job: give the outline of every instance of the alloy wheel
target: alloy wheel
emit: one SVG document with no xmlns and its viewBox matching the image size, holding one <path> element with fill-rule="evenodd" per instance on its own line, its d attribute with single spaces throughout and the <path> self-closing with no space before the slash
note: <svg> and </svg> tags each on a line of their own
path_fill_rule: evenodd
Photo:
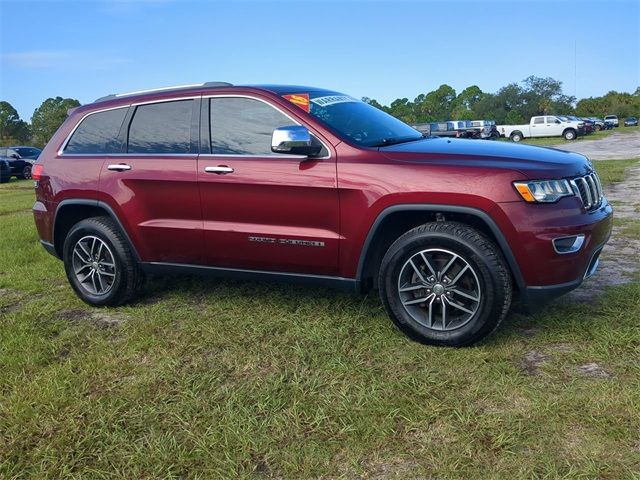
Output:
<svg viewBox="0 0 640 480">
<path fill-rule="evenodd" d="M 79 239 L 76 243 L 73 250 L 73 272 L 79 284 L 89 293 L 95 295 L 103 295 L 109 292 L 114 285 L 116 273 L 116 266 L 113 254 L 107 244 L 99 238 L 95 236 L 86 236 Z"/>
<path fill-rule="evenodd" d="M 448 250 L 432 248 L 423 250 L 411 256 L 402 266 L 398 280 L 398 293 L 403 307 L 414 320 L 423 326 L 437 331 L 450 331 L 464 326 L 474 317 L 480 306 L 482 292 L 478 276 L 471 265 L 461 256 Z"/>
</svg>

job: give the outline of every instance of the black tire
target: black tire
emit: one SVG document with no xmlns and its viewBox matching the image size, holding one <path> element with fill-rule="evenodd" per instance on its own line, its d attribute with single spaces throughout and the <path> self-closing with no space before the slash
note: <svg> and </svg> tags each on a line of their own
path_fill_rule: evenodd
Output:
<svg viewBox="0 0 640 480">
<path fill-rule="evenodd" d="M 518 143 L 519 142 L 523 139 L 522 133 L 520 132 L 513 132 L 510 137 L 510 139 L 514 142 Z"/>
<path fill-rule="evenodd" d="M 31 179 L 32 177 L 32 172 L 31 174 L 32 166 L 30 165 L 25 165 L 25 166 L 23 169 L 22 174 L 18 177 L 21 179 Z"/>
<path fill-rule="evenodd" d="M 410 338 L 424 344 L 460 347 L 470 345 L 483 339 L 495 330 L 508 313 L 512 297 L 512 280 L 500 250 L 491 240 L 475 229 L 459 222 L 433 222 L 414 228 L 397 239 L 388 250 L 381 263 L 378 282 L 381 299 L 388 314 L 396 326 Z M 418 299 L 423 295 L 435 295 L 436 287 L 432 285 L 433 293 L 425 289 L 401 294 L 402 276 L 407 268 L 411 273 L 410 262 L 422 252 L 430 255 L 434 252 L 447 252 L 458 256 L 458 262 L 466 263 L 479 287 L 475 307 L 460 305 L 476 309 L 465 314 L 470 318 L 458 326 L 452 325 L 447 329 L 441 304 L 448 304 L 451 312 L 459 312 L 449 300 L 453 300 L 461 304 L 466 301 L 452 292 L 443 293 L 430 302 L 440 309 L 441 328 L 437 328 L 436 321 L 429 327 L 426 320 L 419 322 L 403 303 L 401 295 L 413 295 Z M 435 267 L 436 260 L 431 256 L 437 276 L 447 268 Z M 442 276 L 436 282 L 445 284 L 447 275 Z M 418 310 L 424 307 L 422 303 L 409 307 Z M 430 275 L 423 264 L 422 274 Z M 448 288 L 459 289 L 460 285 L 452 286 Z M 462 263 L 455 267 L 463 270 Z M 435 279 L 424 276 L 425 281 Z M 426 316 L 427 309 L 425 301 L 424 311 Z"/>
<path fill-rule="evenodd" d="M 568 129 L 563 132 L 563 137 L 567 140 L 569 141 L 574 140 L 577 138 L 577 134 L 575 130 L 571 129 Z"/>
<path fill-rule="evenodd" d="M 134 298 L 144 283 L 144 274 L 140 269 L 133 252 L 127 240 L 115 222 L 108 217 L 93 217 L 81 221 L 72 227 L 64 241 L 63 252 L 64 265 L 68 280 L 78 297 L 85 302 L 93 306 L 116 306 L 124 303 Z M 74 260 L 74 251 L 79 241 L 88 238 L 96 238 L 105 244 L 105 250 L 113 259 L 113 275 L 109 274 L 113 279 L 110 288 L 103 293 L 90 291 L 81 281 L 74 270 L 74 262 L 89 263 L 82 260 Z M 89 260 L 93 262 L 93 258 L 89 254 Z"/>
</svg>

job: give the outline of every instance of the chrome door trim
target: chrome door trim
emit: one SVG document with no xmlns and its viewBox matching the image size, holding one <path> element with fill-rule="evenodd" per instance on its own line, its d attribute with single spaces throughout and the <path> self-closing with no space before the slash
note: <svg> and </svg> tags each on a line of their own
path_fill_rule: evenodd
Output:
<svg viewBox="0 0 640 480">
<path fill-rule="evenodd" d="M 201 99 L 222 98 L 246 98 L 259 101 L 275 109 L 288 118 L 296 125 L 304 126 L 305 128 L 309 129 L 313 136 L 319 141 L 328 152 L 328 156 L 318 157 L 309 157 L 301 155 L 297 155 L 295 156 L 289 155 L 289 158 L 308 158 L 311 160 L 326 160 L 332 158 L 331 150 L 324 141 L 307 126 L 302 124 L 288 113 L 280 108 L 280 107 L 264 99 L 257 96 L 246 94 L 204 94 Z M 213 154 L 201 154 L 201 156 L 208 155 L 214 155 L 218 156 L 222 155 L 232 157 L 262 158 L 267 157 L 283 157 L 286 155 L 271 154 L 273 155 L 241 155 Z"/>
</svg>

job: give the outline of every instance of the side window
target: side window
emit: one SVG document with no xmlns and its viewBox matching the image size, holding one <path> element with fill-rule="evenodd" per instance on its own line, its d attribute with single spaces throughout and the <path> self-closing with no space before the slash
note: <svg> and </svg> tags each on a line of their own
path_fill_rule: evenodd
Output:
<svg viewBox="0 0 640 480">
<path fill-rule="evenodd" d="M 160 154 L 183 154 L 190 153 L 191 137 L 191 124 L 193 100 L 175 101 L 137 106 L 129 128 L 127 149 L 127 153 Z"/>
<path fill-rule="evenodd" d="M 261 101 L 248 98 L 211 98 L 210 105 L 211 153 L 215 154 L 248 155 L 278 155 L 271 152 L 271 136 L 274 129 L 279 127 L 293 125 L 297 123 L 292 120 L 271 106 Z"/>
<path fill-rule="evenodd" d="M 548 125 L 549 124 L 555 124 L 557 119 L 553 116 L 548 116 L 549 117 L 546 117 Z"/>
<path fill-rule="evenodd" d="M 534 124 L 543 124 L 544 122 L 544 117 L 538 117 L 534 118 Z"/>
<path fill-rule="evenodd" d="M 124 107 L 118 109 L 110 110 L 89 115 L 78 126 L 64 149 L 64 153 L 77 154 L 99 154 L 116 153 L 120 152 L 121 146 L 117 138 L 128 107 Z"/>
</svg>

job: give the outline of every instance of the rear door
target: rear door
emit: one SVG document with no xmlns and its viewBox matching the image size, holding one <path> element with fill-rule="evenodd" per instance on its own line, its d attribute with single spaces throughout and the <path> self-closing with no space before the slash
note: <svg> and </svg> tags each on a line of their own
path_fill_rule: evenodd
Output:
<svg viewBox="0 0 640 480">
<path fill-rule="evenodd" d="M 300 124 L 283 110 L 264 98 L 245 96 L 216 96 L 203 99 L 202 138 L 204 142 L 198 162 L 198 173 L 203 212 L 205 243 L 205 258 L 208 265 L 229 268 L 336 275 L 338 268 L 339 227 L 339 208 L 336 175 L 336 159 L 325 144 L 319 158 L 309 159 L 303 156 L 275 154 L 271 152 L 271 134 L 276 127 Z"/>
<path fill-rule="evenodd" d="M 532 137 L 540 137 L 547 136 L 547 131 L 545 121 L 545 117 L 541 116 L 533 117 L 530 130 Z"/>
<path fill-rule="evenodd" d="M 143 261 L 191 264 L 201 264 L 203 248 L 202 219 L 197 181 L 197 163 L 199 136 L 199 119 L 200 97 L 171 100 L 132 105 L 124 123 L 124 154 L 109 155 L 103 166 L 100 179 L 100 194 L 102 199 L 111 205 L 126 228 Z"/>
</svg>

